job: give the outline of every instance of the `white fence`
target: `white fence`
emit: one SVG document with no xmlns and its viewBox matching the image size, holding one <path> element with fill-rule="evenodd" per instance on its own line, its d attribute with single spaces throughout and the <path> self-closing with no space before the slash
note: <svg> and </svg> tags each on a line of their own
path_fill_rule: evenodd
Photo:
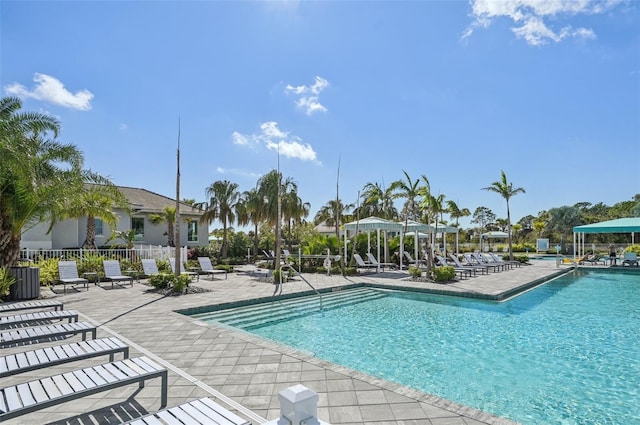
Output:
<svg viewBox="0 0 640 425">
<path fill-rule="evenodd" d="M 40 259 L 45 259 L 52 258 L 81 260 L 86 256 L 90 256 L 101 255 L 108 258 L 134 260 L 147 259 L 166 260 L 175 256 L 175 248 L 166 246 L 143 245 L 139 245 L 132 249 L 34 249 L 25 248 L 20 251 L 20 261 L 36 261 Z M 184 262 L 187 258 L 187 247 L 181 248 L 181 256 Z"/>
</svg>

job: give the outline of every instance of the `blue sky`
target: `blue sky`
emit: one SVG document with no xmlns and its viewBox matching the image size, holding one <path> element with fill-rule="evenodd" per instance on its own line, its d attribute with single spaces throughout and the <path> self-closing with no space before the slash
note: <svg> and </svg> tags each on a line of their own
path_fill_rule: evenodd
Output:
<svg viewBox="0 0 640 425">
<path fill-rule="evenodd" d="M 258 178 L 277 166 L 279 147 L 281 172 L 297 181 L 301 198 L 311 204 L 312 215 L 335 195 L 338 166 L 340 162 L 340 197 L 347 203 L 355 202 L 359 191 L 370 181 L 386 186 L 403 177 L 402 169 L 415 179 L 424 174 L 430 180 L 432 191 L 473 211 L 482 205 L 502 217 L 507 216 L 503 198 L 482 189 L 500 178 L 500 170 L 525 191 L 511 200 L 512 219 L 579 202 L 614 204 L 640 193 L 640 5 L 636 1 L 473 0 L 469 1 L 315 1 L 311 2 L 43 1 L 1 1 L 0 6 L 0 85 L 4 94 L 23 97 L 25 110 L 45 111 L 61 119 L 63 130 L 58 140 L 75 144 L 84 152 L 87 167 L 109 177 L 118 185 L 144 188 L 174 197 L 178 116 L 181 122 L 181 197 L 205 201 L 205 188 L 218 179 L 234 180 L 243 191 L 254 187 Z"/>
</svg>

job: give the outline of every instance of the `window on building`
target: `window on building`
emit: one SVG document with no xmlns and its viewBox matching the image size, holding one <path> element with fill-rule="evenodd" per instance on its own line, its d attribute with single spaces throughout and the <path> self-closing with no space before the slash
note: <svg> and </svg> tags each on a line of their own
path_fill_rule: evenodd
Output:
<svg viewBox="0 0 640 425">
<path fill-rule="evenodd" d="M 144 218 L 142 217 L 132 217 L 131 222 L 131 228 L 135 231 L 136 239 L 140 239 L 144 237 Z"/>
<path fill-rule="evenodd" d="M 198 240 L 198 229 L 197 224 L 199 223 L 195 220 L 192 220 L 188 222 L 188 242 L 197 242 Z"/>
<path fill-rule="evenodd" d="M 103 236 L 103 222 L 101 219 L 95 218 L 95 234 L 98 236 Z"/>
</svg>

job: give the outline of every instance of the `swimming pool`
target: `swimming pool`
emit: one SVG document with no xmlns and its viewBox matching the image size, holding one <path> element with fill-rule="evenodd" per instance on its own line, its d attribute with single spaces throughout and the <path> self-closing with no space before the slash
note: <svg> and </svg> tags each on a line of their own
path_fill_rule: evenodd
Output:
<svg viewBox="0 0 640 425">
<path fill-rule="evenodd" d="M 384 291 L 368 288 L 357 289 L 365 298 L 356 297 L 334 309 L 329 296 L 325 296 L 325 309 L 319 310 L 317 297 L 301 301 L 302 305 L 289 304 L 279 313 L 281 303 L 251 307 L 246 317 L 240 311 L 197 314 L 201 320 L 218 320 L 222 323 L 230 323 L 266 338 L 312 353 L 317 357 L 391 381 L 527 424 L 621 424 L 640 423 L 640 291 L 640 275 L 619 272 L 580 269 L 503 303 L 409 292 Z"/>
</svg>

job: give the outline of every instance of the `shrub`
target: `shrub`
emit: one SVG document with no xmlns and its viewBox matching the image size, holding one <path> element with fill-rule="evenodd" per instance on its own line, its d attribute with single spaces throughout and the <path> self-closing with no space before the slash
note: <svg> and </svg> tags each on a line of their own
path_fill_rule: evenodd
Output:
<svg viewBox="0 0 640 425">
<path fill-rule="evenodd" d="M 40 283 L 45 285 L 49 285 L 55 283 L 59 278 L 58 268 L 58 264 L 59 260 L 56 258 L 50 258 L 46 259 L 40 258 L 34 265 L 40 268 Z"/>
<path fill-rule="evenodd" d="M 173 279 L 172 291 L 177 292 L 183 292 L 190 282 L 190 276 L 186 275 L 182 275 L 178 276 L 172 275 Z"/>
<path fill-rule="evenodd" d="M 0 297 L 6 297 L 10 292 L 10 288 L 13 283 L 15 283 L 15 277 L 9 273 L 9 269 L 6 267 L 0 267 Z"/>
<path fill-rule="evenodd" d="M 422 275 L 422 269 L 421 269 L 418 267 L 414 266 L 410 266 L 408 270 L 409 274 L 414 280 L 419 279 Z"/>
<path fill-rule="evenodd" d="M 220 264 L 214 267 L 214 269 L 219 270 L 223 270 L 227 272 L 227 273 L 231 273 L 235 270 L 234 269 L 232 265 L 228 265 Z"/>
<path fill-rule="evenodd" d="M 640 255 L 640 244 L 634 244 L 636 245 L 631 245 L 627 247 L 627 248 L 623 251 L 627 253 L 635 252 L 639 257 Z"/>
<path fill-rule="evenodd" d="M 167 288 L 170 284 L 174 282 L 175 277 L 173 274 L 165 273 L 160 273 L 155 275 L 149 276 L 148 283 L 156 288 L 160 289 L 163 288 Z"/>
<path fill-rule="evenodd" d="M 434 280 L 437 282 L 447 282 L 453 280 L 455 277 L 455 269 L 450 266 L 440 266 L 434 268 L 433 271 Z"/>
<path fill-rule="evenodd" d="M 78 272 L 81 277 L 83 273 L 90 272 L 98 273 L 102 276 L 104 275 L 103 270 L 103 262 L 106 258 L 102 255 L 91 253 L 87 253 L 89 254 L 84 255 L 82 259 L 76 259 Z"/>
</svg>

